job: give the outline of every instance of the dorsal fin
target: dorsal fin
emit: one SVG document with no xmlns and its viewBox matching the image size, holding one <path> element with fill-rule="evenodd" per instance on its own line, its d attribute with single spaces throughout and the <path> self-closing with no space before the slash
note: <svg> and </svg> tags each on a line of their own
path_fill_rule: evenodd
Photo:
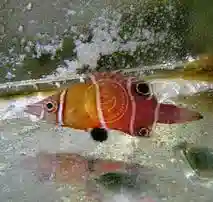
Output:
<svg viewBox="0 0 213 202">
<path fill-rule="evenodd" d="M 128 78 L 121 73 L 115 72 L 97 72 L 95 73 L 94 73 L 90 75 L 89 76 L 86 80 L 85 83 L 92 84 L 93 82 L 92 83 L 92 78 L 94 78 L 96 82 L 101 81 L 107 80 L 106 81 L 106 82 L 112 80 L 110 81 L 116 82 L 122 84 L 126 83 L 127 79 Z"/>
</svg>

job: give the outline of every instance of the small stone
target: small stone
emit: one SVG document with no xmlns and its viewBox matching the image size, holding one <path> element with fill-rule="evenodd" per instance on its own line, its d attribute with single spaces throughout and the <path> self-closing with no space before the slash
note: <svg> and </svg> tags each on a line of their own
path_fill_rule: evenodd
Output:
<svg viewBox="0 0 213 202">
<path fill-rule="evenodd" d="M 26 10 L 30 11 L 31 9 L 32 11 L 32 3 L 30 1 L 26 7 Z"/>
<path fill-rule="evenodd" d="M 11 79 L 15 76 L 10 72 L 7 72 L 7 75 L 4 77 L 7 79 Z"/>
<path fill-rule="evenodd" d="M 18 28 L 18 29 L 19 32 L 23 32 L 24 28 L 23 24 L 22 26 L 21 24 Z"/>
<path fill-rule="evenodd" d="M 178 161 L 174 158 L 173 157 L 170 161 L 172 162 L 170 163 L 176 163 Z"/>
</svg>

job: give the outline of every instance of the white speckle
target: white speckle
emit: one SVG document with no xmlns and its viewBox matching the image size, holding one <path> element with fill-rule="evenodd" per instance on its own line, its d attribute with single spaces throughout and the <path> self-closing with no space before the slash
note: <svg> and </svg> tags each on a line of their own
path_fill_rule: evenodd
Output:
<svg viewBox="0 0 213 202">
<path fill-rule="evenodd" d="M 26 43 L 26 39 L 24 38 L 22 38 L 21 41 L 21 45 L 25 45 L 23 44 Z"/>
<path fill-rule="evenodd" d="M 37 90 L 38 90 L 38 86 L 35 84 L 32 86 Z"/>
<path fill-rule="evenodd" d="M 133 41 L 130 41 L 125 44 L 121 46 L 121 49 L 125 51 L 135 51 L 137 47 L 138 43 Z"/>
<path fill-rule="evenodd" d="M 24 60 L 26 56 L 27 55 L 21 54 L 20 55 L 20 61 L 24 61 Z M 13 69 L 14 71 L 16 70 L 14 69 Z"/>
<path fill-rule="evenodd" d="M 192 56 L 188 56 L 187 59 L 190 63 L 191 62 L 195 61 L 195 60 Z"/>
<path fill-rule="evenodd" d="M 142 34 L 146 39 L 150 39 L 150 38 L 152 34 L 150 31 L 151 30 L 146 29 L 142 29 Z"/>
<path fill-rule="evenodd" d="M 11 72 L 7 72 L 7 75 L 4 77 L 7 79 L 11 79 L 15 77 L 16 76 L 11 73 Z"/>
<path fill-rule="evenodd" d="M 128 196 L 128 199 L 127 196 L 122 194 L 117 194 L 113 197 L 113 201 L 116 202 L 118 201 L 129 202 L 131 201 Z"/>
<path fill-rule="evenodd" d="M 191 172 L 186 171 L 188 172 L 185 172 L 185 175 L 187 179 L 189 179 L 195 175 L 194 171 L 189 171 Z"/>
<path fill-rule="evenodd" d="M 98 58 L 99 60 L 100 54 L 99 56 L 100 51 L 99 51 L 98 47 L 96 47 L 90 44 L 80 44 L 77 48 L 76 46 L 77 52 L 77 54 L 79 59 L 82 64 L 87 64 L 93 67 L 96 67 L 97 63 Z"/>
<path fill-rule="evenodd" d="M 178 161 L 174 158 L 173 157 L 170 161 L 172 162 L 170 163 L 176 163 Z"/>
<path fill-rule="evenodd" d="M 58 82 L 56 82 L 55 85 L 59 88 L 60 87 L 60 83 Z"/>
<path fill-rule="evenodd" d="M 76 11 L 72 10 L 68 10 L 67 13 L 67 15 L 75 15 L 76 13 Z"/>
<path fill-rule="evenodd" d="M 14 52 L 14 48 L 10 48 L 9 51 L 10 55 L 11 54 Z"/>
<path fill-rule="evenodd" d="M 38 23 L 38 21 L 34 20 L 30 20 L 29 22 L 30 24 L 34 24 Z"/>
<path fill-rule="evenodd" d="M 30 53 L 31 49 L 29 46 L 27 46 L 23 49 L 27 52 Z"/>
<path fill-rule="evenodd" d="M 23 151 L 20 151 L 20 155 L 25 156 L 27 155 L 27 153 L 24 149 Z"/>
<path fill-rule="evenodd" d="M 33 122 L 38 122 L 40 120 L 37 116 L 33 115 L 29 115 L 30 120 Z"/>
<path fill-rule="evenodd" d="M 77 54 L 79 60 L 82 65 L 84 64 L 89 65 L 92 67 L 96 67 L 98 59 L 100 58 L 100 54 L 107 55 L 107 54 L 111 54 L 117 50 L 118 50 L 119 46 L 120 45 L 116 43 L 112 43 L 109 41 L 99 41 L 98 44 L 96 40 L 96 43 L 83 43 L 79 44 L 76 48 Z"/>
<path fill-rule="evenodd" d="M 0 172 L 5 171 L 5 170 L 7 166 L 8 165 L 4 163 L 0 163 Z"/>
<path fill-rule="evenodd" d="M 76 40 L 75 43 L 76 47 L 80 45 L 82 43 L 81 40 Z"/>
<path fill-rule="evenodd" d="M 23 32 L 24 28 L 23 24 L 22 26 L 21 24 L 18 28 L 18 29 L 19 32 Z"/>
<path fill-rule="evenodd" d="M 36 55 L 34 56 L 38 58 L 44 53 L 50 53 L 52 56 L 53 58 L 56 54 L 56 51 L 59 49 L 61 49 L 61 43 L 57 44 L 53 44 L 43 45 L 37 42 L 36 46 L 35 47 Z"/>
<path fill-rule="evenodd" d="M 83 77 L 81 75 L 80 77 L 80 82 L 84 83 L 85 81 Z"/>
<path fill-rule="evenodd" d="M 69 72 L 75 72 L 77 67 L 78 67 L 78 65 L 77 61 L 73 61 L 65 60 L 64 61 L 68 68 Z"/>
<path fill-rule="evenodd" d="M 27 6 L 26 5 L 26 9 L 29 11 L 32 10 L 32 3 L 30 1 Z"/>
</svg>

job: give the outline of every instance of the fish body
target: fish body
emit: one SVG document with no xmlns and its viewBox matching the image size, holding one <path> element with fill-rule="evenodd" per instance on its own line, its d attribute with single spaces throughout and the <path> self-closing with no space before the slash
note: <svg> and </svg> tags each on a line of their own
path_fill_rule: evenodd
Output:
<svg viewBox="0 0 213 202">
<path fill-rule="evenodd" d="M 154 95 L 150 84 L 142 80 L 138 80 L 134 77 L 127 77 L 119 73 L 96 73 L 89 76 L 84 83 L 76 83 L 36 103 L 26 106 L 25 112 L 35 115 L 41 119 L 45 120 L 50 123 L 59 125 L 59 126 L 90 131 L 94 140 L 103 141 L 100 137 L 110 129 L 115 130 L 119 130 L 127 134 L 134 136 L 148 136 L 153 126 L 157 123 L 167 123 L 165 124 L 180 123 L 201 119 L 202 117 L 200 113 L 176 106 L 175 105 L 159 103 Z"/>
<path fill-rule="evenodd" d="M 33 174 L 39 182 L 44 183 L 51 183 L 68 184 L 76 188 L 81 187 L 85 189 L 86 193 L 85 197 L 85 201 L 95 200 L 99 201 L 103 201 L 103 194 L 100 188 L 101 183 L 96 184 L 99 177 L 103 175 L 108 173 L 112 173 L 128 175 L 139 175 L 141 169 L 145 170 L 149 170 L 138 164 L 132 164 L 121 161 L 102 159 L 98 159 L 91 157 L 86 157 L 79 154 L 73 153 L 51 153 L 43 151 L 38 153 L 35 157 L 31 156 L 26 157 L 22 162 L 22 166 L 26 169 L 33 170 Z M 69 197 L 73 200 L 73 194 Z M 135 181 L 133 178 L 133 182 Z"/>
<path fill-rule="evenodd" d="M 36 171 L 36 175 L 40 181 L 52 181 L 58 183 L 78 184 L 82 184 L 86 183 L 89 179 L 95 179 L 104 174 L 117 172 L 124 173 L 133 173 L 138 174 L 139 170 L 137 169 L 143 168 L 142 166 L 135 164 L 134 165 L 126 163 L 122 161 L 108 160 L 91 158 L 87 158 L 79 154 L 73 153 L 56 153 L 40 152 L 34 157 L 28 157 L 24 160 L 23 165 L 28 169 L 32 169 Z"/>
</svg>

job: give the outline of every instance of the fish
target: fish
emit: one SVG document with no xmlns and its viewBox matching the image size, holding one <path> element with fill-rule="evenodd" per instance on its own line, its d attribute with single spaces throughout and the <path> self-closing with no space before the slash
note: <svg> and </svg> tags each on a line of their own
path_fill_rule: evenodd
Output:
<svg viewBox="0 0 213 202">
<path fill-rule="evenodd" d="M 36 156 L 26 156 L 21 162 L 22 167 L 32 171 L 33 176 L 37 178 L 38 182 L 45 184 L 50 182 L 58 184 L 68 184 L 76 188 L 81 187 L 85 189 L 86 197 L 84 201 L 90 201 L 91 199 L 99 201 L 103 201 L 104 194 L 101 186 L 106 188 L 99 180 L 100 177 L 111 173 L 114 176 L 123 176 L 122 181 L 115 178 L 116 183 L 121 186 L 125 186 L 125 179 L 128 178 L 126 183 L 130 181 L 137 189 L 137 183 L 143 183 L 144 181 L 148 182 L 144 175 L 140 182 L 137 181 L 140 179 L 140 173 L 151 173 L 150 168 L 141 165 L 136 163 L 130 163 L 119 160 L 102 159 L 100 158 L 90 157 L 75 153 L 64 152 L 58 153 L 52 153 L 45 151 L 41 151 L 37 153 L 36 152 Z M 146 201 L 153 201 L 151 197 L 147 196 L 140 199 L 139 202 Z M 128 187 L 130 186 L 128 183 Z M 74 196 L 70 196 L 71 198 Z"/>
<path fill-rule="evenodd" d="M 212 184 L 213 176 L 213 149 L 210 147 L 205 146 L 189 142 L 183 141 L 176 145 L 175 145 L 173 149 L 175 157 L 183 161 L 184 165 L 183 164 L 182 168 L 186 177 L 189 181 L 191 183 L 199 185 L 209 189 L 209 188 L 213 188 Z"/>
<path fill-rule="evenodd" d="M 30 169 L 35 169 L 35 174 L 40 182 L 50 181 L 58 183 L 75 184 L 84 184 L 88 181 L 92 179 L 97 179 L 98 177 L 107 173 L 119 173 L 138 174 L 140 169 L 144 169 L 144 167 L 139 164 L 133 164 L 118 160 L 103 159 L 99 158 L 90 157 L 86 157 L 80 154 L 74 153 L 63 152 L 59 153 L 52 153 L 44 151 L 39 151 L 34 158 L 34 156 L 27 156 L 24 160 L 22 164 L 25 168 Z"/>
<path fill-rule="evenodd" d="M 156 123 L 171 124 L 179 124 L 199 120 L 203 118 L 201 113 L 177 106 L 171 104 L 159 103 L 153 92 L 152 84 L 143 80 L 139 80 L 135 77 L 126 76 L 123 74 L 118 72 L 114 73 L 110 72 L 97 72 L 89 75 L 84 82 L 75 83 L 38 102 L 26 105 L 24 111 L 29 114 L 34 115 L 40 119 L 60 127 L 65 127 L 82 130 L 89 132 L 93 140 L 100 142 L 106 141 L 110 130 L 117 130 L 134 137 L 150 137 L 150 133 L 155 125 Z"/>
</svg>

